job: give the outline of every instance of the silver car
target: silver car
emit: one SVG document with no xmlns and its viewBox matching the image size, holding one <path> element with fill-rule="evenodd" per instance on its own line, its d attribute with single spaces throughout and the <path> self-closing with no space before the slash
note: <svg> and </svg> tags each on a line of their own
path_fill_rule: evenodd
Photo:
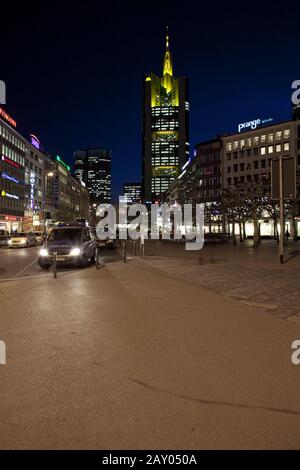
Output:
<svg viewBox="0 0 300 470">
<path fill-rule="evenodd" d="M 13 234 L 8 242 L 8 246 L 11 248 L 23 248 L 31 246 L 36 246 L 37 244 L 36 235 L 32 232 L 19 232 L 21 233 L 17 233 Z"/>
</svg>

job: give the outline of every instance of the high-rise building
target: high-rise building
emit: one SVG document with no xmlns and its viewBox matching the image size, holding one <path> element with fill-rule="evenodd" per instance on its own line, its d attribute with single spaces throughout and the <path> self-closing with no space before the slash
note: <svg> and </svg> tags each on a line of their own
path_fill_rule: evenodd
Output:
<svg viewBox="0 0 300 470">
<path fill-rule="evenodd" d="M 79 182 L 71 173 L 71 169 L 69 165 L 63 161 L 61 157 L 57 155 L 56 157 L 48 160 L 46 164 L 45 185 L 45 204 L 44 204 L 46 223 L 48 227 L 57 222 L 74 222 L 79 219 L 89 219 L 89 193 L 85 186 L 84 182 Z"/>
<path fill-rule="evenodd" d="M 140 203 L 141 201 L 141 183 L 125 183 L 123 188 L 123 192 L 124 198 L 127 202 L 133 204 Z"/>
<path fill-rule="evenodd" d="M 187 78 L 174 78 L 172 58 L 169 46 L 169 34 L 167 29 L 166 40 L 166 48 L 163 61 L 163 77 L 151 73 L 144 76 L 143 119 L 143 167 L 142 194 L 144 201 L 153 201 L 162 200 L 164 194 L 169 188 L 172 182 L 179 176 L 181 169 L 189 158 L 189 105 L 187 93 Z"/>
<path fill-rule="evenodd" d="M 84 182 L 89 192 L 91 205 L 96 205 L 104 203 L 111 203 L 111 163 L 112 151 L 97 147 L 95 148 L 90 148 L 79 150 L 74 153 L 75 169 L 75 176 L 80 182 Z"/>
</svg>

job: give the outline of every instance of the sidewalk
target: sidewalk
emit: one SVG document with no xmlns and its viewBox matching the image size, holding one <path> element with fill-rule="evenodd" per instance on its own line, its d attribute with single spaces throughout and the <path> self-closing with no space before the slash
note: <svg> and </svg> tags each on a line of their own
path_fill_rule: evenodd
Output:
<svg viewBox="0 0 300 470">
<path fill-rule="evenodd" d="M 168 243 L 164 244 L 150 241 L 146 247 L 146 255 L 142 262 L 155 271 L 162 272 L 171 276 L 203 287 L 240 301 L 244 304 L 267 311 L 274 316 L 288 319 L 300 323 L 300 242 L 290 242 L 286 249 L 286 264 L 279 265 L 278 246 L 275 242 L 263 242 L 259 248 L 253 249 L 250 242 L 235 246 L 231 244 L 217 245 L 205 245 L 203 250 L 195 252 L 185 251 L 184 246 L 174 243 Z"/>
<path fill-rule="evenodd" d="M 300 326 L 274 318 L 200 287 L 139 268 L 131 263 L 114 262 L 99 271 L 87 269 L 56 279 L 24 280 L 0 284 L 0 338 L 7 344 L 7 365 L 0 367 L 0 413 L 1 429 L 0 448 L 61 449 L 147 449 L 284 448 L 295 449 L 300 447 L 300 368 L 291 364 L 291 343 L 300 337 Z"/>
</svg>

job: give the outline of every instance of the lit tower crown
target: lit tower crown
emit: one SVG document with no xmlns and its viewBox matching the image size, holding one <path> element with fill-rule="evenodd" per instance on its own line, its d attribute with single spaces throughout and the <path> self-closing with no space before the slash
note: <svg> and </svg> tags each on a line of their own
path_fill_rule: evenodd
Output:
<svg viewBox="0 0 300 470">
<path fill-rule="evenodd" d="M 171 91 L 172 87 L 173 67 L 171 53 L 169 49 L 169 33 L 168 28 L 167 26 L 166 39 L 166 50 L 164 54 L 163 67 L 163 72 L 162 83 L 163 85 L 166 89 L 168 93 Z"/>
</svg>

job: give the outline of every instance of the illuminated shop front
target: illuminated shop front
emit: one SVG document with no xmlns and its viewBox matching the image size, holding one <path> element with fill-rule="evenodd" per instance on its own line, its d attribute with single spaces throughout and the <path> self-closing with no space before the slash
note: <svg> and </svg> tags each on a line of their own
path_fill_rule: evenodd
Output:
<svg viewBox="0 0 300 470">
<path fill-rule="evenodd" d="M 0 121 L 0 228 L 1 232 L 6 232 L 11 233 L 11 231 L 22 230 L 24 214 L 24 188 L 25 166 L 25 145 L 18 133 L 14 129 L 16 126 L 16 121 L 8 115 L 8 113 L 2 110 Z"/>
</svg>

